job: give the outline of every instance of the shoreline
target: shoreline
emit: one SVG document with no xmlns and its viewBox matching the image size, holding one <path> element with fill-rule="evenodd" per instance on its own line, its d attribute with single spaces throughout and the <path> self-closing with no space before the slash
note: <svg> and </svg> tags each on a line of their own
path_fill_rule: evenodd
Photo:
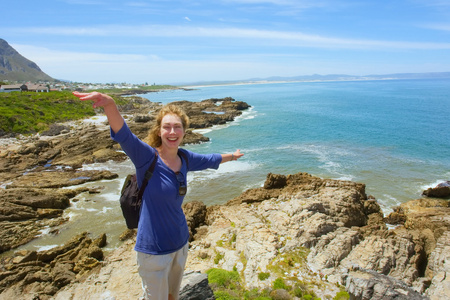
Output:
<svg viewBox="0 0 450 300">
<path fill-rule="evenodd" d="M 426 78 L 417 78 L 413 79 L 403 78 L 387 77 L 385 78 L 364 78 L 342 79 L 332 79 L 326 80 L 322 79 L 312 80 L 314 79 L 308 80 L 286 80 L 274 81 L 270 80 L 250 81 L 235 82 L 213 83 L 209 84 L 205 83 L 205 84 L 181 85 L 178 87 L 182 88 L 190 89 L 206 87 L 227 86 L 251 85 L 274 84 L 297 83 L 311 83 L 334 82 L 349 82 L 372 81 L 380 81 L 403 80 L 422 80 Z M 441 78 L 435 78 L 438 79 L 443 79 Z"/>
</svg>

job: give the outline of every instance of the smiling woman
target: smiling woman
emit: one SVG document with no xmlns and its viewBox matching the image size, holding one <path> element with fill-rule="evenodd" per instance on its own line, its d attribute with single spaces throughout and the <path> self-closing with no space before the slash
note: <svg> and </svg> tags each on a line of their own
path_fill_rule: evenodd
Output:
<svg viewBox="0 0 450 300">
<path fill-rule="evenodd" d="M 166 105 L 158 113 L 155 124 L 150 131 L 148 144 L 142 141 L 133 134 L 122 117 L 114 101 L 110 96 L 98 92 L 86 93 L 72 93 L 81 100 L 93 100 L 93 107 L 103 107 L 111 128 L 111 138 L 118 142 L 135 166 L 138 185 L 141 186 L 146 172 L 150 165 L 154 165 L 153 175 L 144 190 L 138 227 L 135 249 L 138 253 L 138 271 L 142 279 L 144 299 L 177 299 L 187 257 L 189 232 L 185 216 L 181 206 L 187 191 L 187 171 L 198 171 L 208 169 L 217 169 L 221 163 L 238 159 L 244 155 L 238 150 L 232 154 L 200 154 L 179 148 L 189 124 L 189 120 L 185 112 L 176 105 Z M 180 151 L 183 155 L 179 156 Z"/>
</svg>

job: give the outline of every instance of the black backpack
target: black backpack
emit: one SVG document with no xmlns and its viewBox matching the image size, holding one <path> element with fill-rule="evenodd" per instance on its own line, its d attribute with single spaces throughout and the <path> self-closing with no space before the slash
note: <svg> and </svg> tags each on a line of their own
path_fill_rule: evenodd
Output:
<svg viewBox="0 0 450 300">
<path fill-rule="evenodd" d="M 139 221 L 142 198 L 144 192 L 148 182 L 151 178 L 156 164 L 158 155 L 155 150 L 155 157 L 152 163 L 147 171 L 146 171 L 141 188 L 139 189 L 137 182 L 136 174 L 129 174 L 126 178 L 122 187 L 120 200 L 120 204 L 122 211 L 124 217 L 126 222 L 127 228 L 132 229 L 137 228 Z M 184 158 L 188 167 L 188 159 L 186 154 L 180 150 L 178 150 L 178 155 Z"/>
</svg>

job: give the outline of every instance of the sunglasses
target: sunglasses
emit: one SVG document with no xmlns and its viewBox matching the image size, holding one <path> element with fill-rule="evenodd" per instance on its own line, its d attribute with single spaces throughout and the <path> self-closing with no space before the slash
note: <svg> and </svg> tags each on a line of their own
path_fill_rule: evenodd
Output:
<svg viewBox="0 0 450 300">
<path fill-rule="evenodd" d="M 183 196 L 186 195 L 187 191 L 187 188 L 185 180 L 183 174 L 181 172 L 177 172 L 176 175 L 177 180 L 179 183 L 180 184 L 179 189 L 179 195 Z"/>
</svg>

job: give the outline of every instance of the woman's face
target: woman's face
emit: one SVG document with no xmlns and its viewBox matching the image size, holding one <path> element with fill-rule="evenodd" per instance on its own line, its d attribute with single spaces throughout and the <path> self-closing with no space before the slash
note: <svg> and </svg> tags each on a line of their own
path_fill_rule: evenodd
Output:
<svg viewBox="0 0 450 300">
<path fill-rule="evenodd" d="M 185 133 L 180 117 L 176 115 L 170 114 L 166 114 L 163 118 L 161 122 L 161 129 L 159 135 L 162 141 L 162 147 L 174 148 L 178 148 L 182 141 Z"/>
</svg>

